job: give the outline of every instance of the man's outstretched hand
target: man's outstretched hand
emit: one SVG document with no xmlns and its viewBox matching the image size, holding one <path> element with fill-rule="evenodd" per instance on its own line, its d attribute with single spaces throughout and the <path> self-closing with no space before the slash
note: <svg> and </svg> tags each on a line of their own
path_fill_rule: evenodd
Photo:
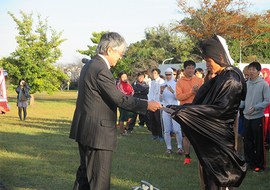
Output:
<svg viewBox="0 0 270 190">
<path fill-rule="evenodd" d="M 158 109 L 162 107 L 160 103 L 156 101 L 148 101 L 148 108 L 147 109 L 154 112 Z"/>
</svg>

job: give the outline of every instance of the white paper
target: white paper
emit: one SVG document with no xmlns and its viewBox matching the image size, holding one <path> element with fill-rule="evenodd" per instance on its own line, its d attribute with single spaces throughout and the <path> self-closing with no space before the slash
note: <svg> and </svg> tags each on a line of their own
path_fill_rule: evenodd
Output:
<svg viewBox="0 0 270 190">
<path fill-rule="evenodd" d="M 172 113 L 176 111 L 174 110 L 166 107 L 162 107 L 162 108 L 159 109 L 163 111 L 164 111 L 171 114 Z"/>
</svg>

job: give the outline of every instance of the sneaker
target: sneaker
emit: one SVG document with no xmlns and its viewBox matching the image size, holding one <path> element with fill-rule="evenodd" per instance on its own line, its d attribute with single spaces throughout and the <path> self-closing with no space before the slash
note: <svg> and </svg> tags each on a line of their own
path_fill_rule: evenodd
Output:
<svg viewBox="0 0 270 190">
<path fill-rule="evenodd" d="M 152 140 L 157 139 L 159 137 L 155 136 L 153 136 L 148 139 Z"/>
<path fill-rule="evenodd" d="M 259 168 L 255 168 L 253 171 L 253 173 L 258 173 L 256 174 L 265 173 L 265 171 L 264 170 Z"/>
<path fill-rule="evenodd" d="M 180 148 L 178 148 L 177 153 L 177 154 L 182 155 L 183 153 L 182 149 Z"/>
<path fill-rule="evenodd" d="M 124 133 L 120 133 L 120 136 L 129 136 L 131 135 L 125 132 Z"/>
<path fill-rule="evenodd" d="M 161 137 L 160 136 L 159 141 L 164 141 L 164 139 L 165 138 Z"/>
<path fill-rule="evenodd" d="M 170 134 L 171 137 L 175 137 L 175 135 L 174 134 Z"/>
<path fill-rule="evenodd" d="M 173 151 L 170 149 L 166 149 L 168 150 L 164 153 L 169 154 L 173 154 Z"/>
<path fill-rule="evenodd" d="M 190 164 L 190 160 L 192 159 L 189 158 L 185 158 L 185 160 L 183 164 Z"/>
</svg>

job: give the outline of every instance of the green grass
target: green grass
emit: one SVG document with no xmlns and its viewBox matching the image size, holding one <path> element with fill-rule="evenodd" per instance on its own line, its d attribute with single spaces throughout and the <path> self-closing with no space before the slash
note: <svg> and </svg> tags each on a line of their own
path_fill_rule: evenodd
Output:
<svg viewBox="0 0 270 190">
<path fill-rule="evenodd" d="M 16 94 L 12 91 L 8 91 L 9 101 L 11 107 L 11 111 L 4 115 L 0 115 L 0 179 L 9 190 L 30 190 L 39 189 L 63 190 L 72 189 L 75 178 L 76 171 L 79 165 L 79 157 L 77 145 L 74 141 L 68 138 L 70 127 L 75 107 L 77 92 L 58 92 L 51 96 L 44 93 L 35 94 L 35 107 L 28 107 L 28 117 L 26 121 L 20 121 L 17 114 L 16 99 Z M 144 180 L 163 190 L 193 190 L 200 189 L 198 175 L 198 169 L 197 158 L 192 148 L 191 151 L 191 165 L 183 165 L 184 157 L 175 154 L 168 156 L 164 154 L 166 150 L 165 142 L 160 142 L 156 140 L 147 140 L 152 134 L 145 128 L 141 128 L 135 127 L 133 133 L 128 137 L 118 137 L 118 148 L 114 153 L 113 158 L 111 180 L 111 189 L 118 190 L 129 190 L 136 186 L 140 186 L 140 181 Z M 247 175 L 239 189 L 246 190 L 251 190 L 255 189 L 260 190 L 269 189 L 270 183 L 269 181 L 270 177 L 269 167 L 270 155 L 267 149 L 267 169 L 265 174 L 258 175 L 248 171 Z M 176 140 L 172 137 L 172 144 L 175 151 L 176 148 Z"/>
</svg>

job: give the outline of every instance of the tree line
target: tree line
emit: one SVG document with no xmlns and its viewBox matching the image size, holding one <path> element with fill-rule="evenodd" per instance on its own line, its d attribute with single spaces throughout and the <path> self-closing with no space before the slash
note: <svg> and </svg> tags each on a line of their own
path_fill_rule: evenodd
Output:
<svg viewBox="0 0 270 190">
<path fill-rule="evenodd" d="M 188 6 L 186 0 L 177 0 L 180 13 L 185 15 L 183 19 L 170 24 L 168 26 L 162 25 L 146 28 L 144 32 L 145 38 L 128 46 L 124 56 L 112 70 L 115 78 L 120 70 L 130 73 L 130 77 L 133 81 L 138 71 L 149 70 L 156 68 L 167 58 L 174 58 L 168 63 L 181 63 L 190 59 L 196 62 L 202 62 L 200 45 L 200 41 L 208 38 L 215 34 L 220 35 L 226 39 L 228 44 L 230 53 L 235 62 L 239 62 L 248 63 L 256 60 L 261 63 L 270 63 L 270 52 L 269 48 L 270 42 L 270 9 L 261 13 L 251 13 L 246 10 L 251 5 L 248 1 L 242 0 L 198 0 L 198 7 Z M 60 88 L 63 82 L 70 79 L 54 65 L 61 55 L 61 51 L 58 46 L 67 39 L 61 39 L 62 32 L 57 32 L 50 27 L 47 20 L 42 21 L 41 15 L 38 15 L 38 25 L 34 31 L 32 14 L 26 14 L 21 10 L 22 20 L 17 19 L 11 12 L 7 12 L 17 24 L 18 34 L 16 38 L 18 45 L 15 51 L 10 54 L 10 56 L 0 59 L 0 67 L 8 69 L 9 78 L 12 84 L 16 84 L 20 78 L 25 78 L 29 83 L 32 88 L 31 93 L 45 91 L 52 93 Z M 90 39 L 93 45 L 88 45 L 88 49 L 84 50 L 77 50 L 80 54 L 88 55 L 91 59 L 95 54 L 95 50 L 102 34 L 109 31 L 102 31 L 100 32 L 93 32 Z M 52 36 L 47 36 L 50 30 Z"/>
<path fill-rule="evenodd" d="M 207 39 L 216 34 L 225 38 L 229 46 L 229 50 L 232 57 L 236 63 L 249 63 L 253 61 L 257 61 L 263 64 L 270 64 L 270 10 L 260 13 L 250 13 L 246 11 L 251 5 L 248 1 L 242 0 L 198 0 L 198 8 L 188 6 L 186 0 L 177 0 L 180 13 L 186 15 L 182 20 L 172 23 L 167 26 L 161 25 L 145 29 L 145 39 L 129 45 L 124 57 L 112 70 L 115 77 L 119 71 L 124 70 L 130 73 L 131 80 L 135 79 L 137 72 L 145 70 L 150 70 L 157 67 L 167 58 L 173 58 L 169 63 L 181 63 L 190 59 L 196 62 L 203 62 L 201 54 L 200 41 Z M 89 50 L 76 50 L 85 55 L 93 56 L 96 45 L 93 46 L 88 46 Z M 107 31 L 103 31 L 99 33 L 94 32 L 91 40 L 93 44 L 98 44 L 100 36 Z"/>
</svg>

